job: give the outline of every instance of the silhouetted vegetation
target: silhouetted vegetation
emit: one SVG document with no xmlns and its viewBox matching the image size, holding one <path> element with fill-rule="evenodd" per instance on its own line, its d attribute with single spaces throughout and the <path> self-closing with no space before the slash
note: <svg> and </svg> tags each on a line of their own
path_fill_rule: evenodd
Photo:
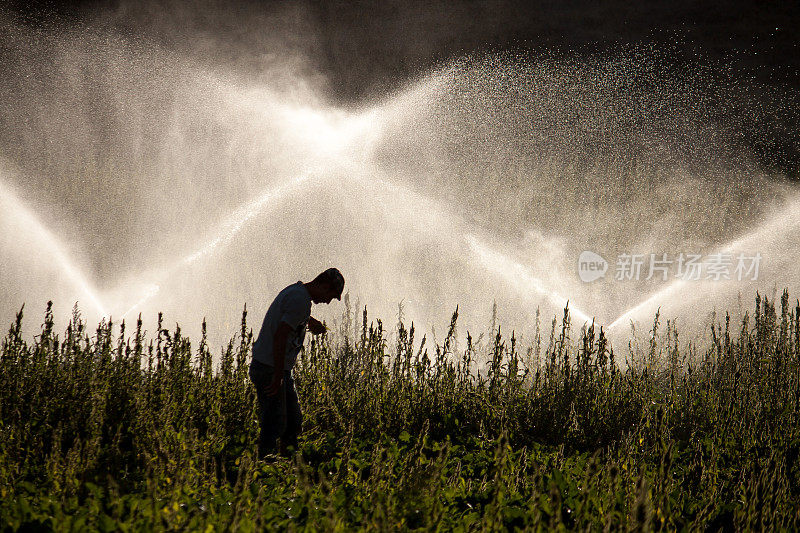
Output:
<svg viewBox="0 0 800 533">
<path fill-rule="evenodd" d="M 64 335 L 56 335 L 49 305 L 40 334 L 28 344 L 21 336 L 22 311 L 3 340 L 0 370 L 0 529 L 38 526 L 60 530 L 262 530 L 266 527 L 318 530 L 354 529 L 576 529 L 794 530 L 800 527 L 800 419 L 800 304 L 791 309 L 786 292 L 778 303 L 758 297 L 754 315 L 735 325 L 727 317 L 713 328 L 710 347 L 683 349 L 675 325 L 655 319 L 649 345 L 612 349 L 602 330 L 593 326 L 575 332 L 567 312 L 524 350 L 498 328 L 458 348 L 455 311 L 444 343 L 431 346 L 400 322 L 390 334 L 364 311 L 358 326 L 351 318 L 337 331 L 310 340 L 295 372 L 305 420 L 300 453 L 294 460 L 256 461 L 256 402 L 247 374 L 252 336 L 243 313 L 241 329 L 215 363 L 203 336 L 195 346 L 177 329 L 145 333 L 140 320 L 133 331 L 104 322 L 89 332 L 76 309 Z"/>
</svg>

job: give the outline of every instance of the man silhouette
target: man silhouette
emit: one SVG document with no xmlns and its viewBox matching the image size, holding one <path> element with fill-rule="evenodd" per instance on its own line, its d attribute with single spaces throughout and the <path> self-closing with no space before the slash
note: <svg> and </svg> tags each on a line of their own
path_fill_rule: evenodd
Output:
<svg viewBox="0 0 800 533">
<path fill-rule="evenodd" d="M 255 386 L 258 398 L 260 430 L 258 453 L 260 458 L 275 452 L 277 438 L 281 441 L 280 452 L 284 455 L 297 450 L 297 439 L 302 427 L 302 415 L 291 371 L 304 342 L 306 327 L 314 334 L 322 334 L 326 328 L 322 323 L 310 316 L 311 303 L 330 303 L 333 298 L 340 300 L 344 285 L 344 278 L 337 268 L 329 268 L 307 283 L 300 281 L 283 289 L 268 308 L 258 336 L 254 343 L 249 375 Z"/>
</svg>

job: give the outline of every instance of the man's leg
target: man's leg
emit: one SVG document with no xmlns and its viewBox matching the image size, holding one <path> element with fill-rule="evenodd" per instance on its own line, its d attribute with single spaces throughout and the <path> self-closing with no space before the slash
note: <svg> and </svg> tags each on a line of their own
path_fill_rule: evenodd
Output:
<svg viewBox="0 0 800 533">
<path fill-rule="evenodd" d="M 266 455 L 277 452 L 276 443 L 277 439 L 285 432 L 286 424 L 286 384 L 285 381 L 278 393 L 272 396 L 267 396 L 266 389 L 271 384 L 273 375 L 273 367 L 257 363 L 252 363 L 250 373 L 256 389 L 259 407 L 259 413 L 260 431 L 258 447 L 258 456 L 263 459 Z"/>
<path fill-rule="evenodd" d="M 298 450 L 298 436 L 302 429 L 302 414 L 293 378 L 288 371 L 283 381 L 286 387 L 286 429 L 281 438 L 281 453 L 285 455 L 289 455 L 290 447 L 294 453 Z"/>
</svg>

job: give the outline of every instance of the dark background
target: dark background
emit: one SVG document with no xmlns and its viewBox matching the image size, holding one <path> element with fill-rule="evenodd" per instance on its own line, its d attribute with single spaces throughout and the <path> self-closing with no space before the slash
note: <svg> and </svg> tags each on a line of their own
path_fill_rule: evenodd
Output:
<svg viewBox="0 0 800 533">
<path fill-rule="evenodd" d="M 9 6 L 12 18 L 35 26 L 89 24 L 105 26 L 117 33 L 149 41 L 216 68 L 241 67 L 274 75 L 277 56 L 293 55 L 299 59 L 293 67 L 319 81 L 317 90 L 337 105 L 356 105 L 366 99 L 379 97 L 454 56 L 500 50 L 536 54 L 612 54 L 627 46 L 656 48 L 670 46 L 690 65 L 706 65 L 728 76 L 762 87 L 775 98 L 794 97 L 800 92 L 800 54 L 799 39 L 800 2 L 722 2 L 710 3 L 682 0 L 663 2 L 564 0 L 534 3 L 514 0 L 468 1 L 438 0 L 372 1 L 331 1 L 259 2 L 251 0 L 182 2 L 176 1 L 112 1 L 92 0 L 60 2 L 14 0 Z M 751 144 L 765 164 L 796 175 L 800 166 L 800 139 L 796 106 L 775 110 L 777 127 L 768 132 L 759 126 Z"/>
</svg>

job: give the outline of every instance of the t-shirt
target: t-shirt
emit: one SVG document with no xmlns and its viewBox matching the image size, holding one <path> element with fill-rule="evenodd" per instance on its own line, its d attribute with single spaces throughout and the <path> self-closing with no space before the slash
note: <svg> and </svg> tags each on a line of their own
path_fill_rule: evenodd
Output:
<svg viewBox="0 0 800 533">
<path fill-rule="evenodd" d="M 302 282 L 298 282 L 283 289 L 276 297 L 268 309 L 257 338 L 253 346 L 253 359 L 270 366 L 274 366 L 273 351 L 273 345 L 274 335 L 280 323 L 285 321 L 292 329 L 288 335 L 286 347 L 284 370 L 291 370 L 304 343 L 306 327 L 310 314 L 312 301 L 309 293 Z"/>
</svg>

